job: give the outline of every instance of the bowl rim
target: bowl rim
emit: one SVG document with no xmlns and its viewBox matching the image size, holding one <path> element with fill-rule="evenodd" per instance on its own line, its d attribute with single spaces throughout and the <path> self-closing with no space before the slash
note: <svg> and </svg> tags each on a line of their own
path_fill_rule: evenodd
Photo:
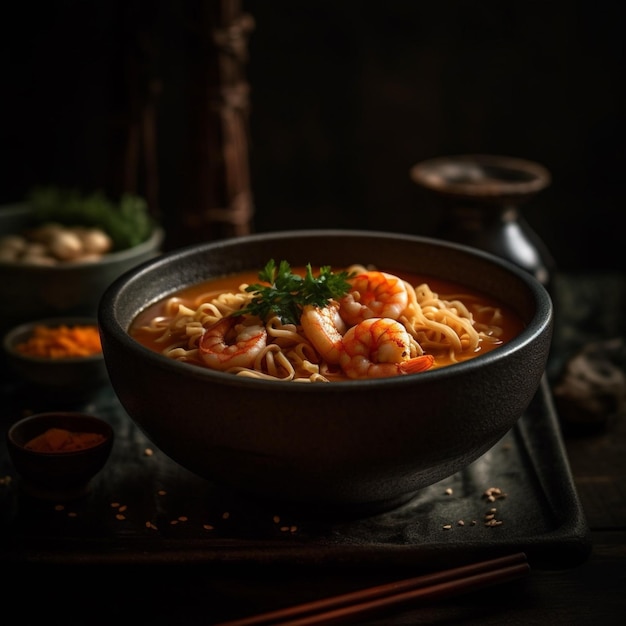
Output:
<svg viewBox="0 0 626 626">
<path fill-rule="evenodd" d="M 104 358 L 107 363 L 107 334 L 125 348 L 137 351 L 160 369 L 172 372 L 183 371 L 195 378 L 218 382 L 226 386 L 267 389 L 275 388 L 287 393 L 333 393 L 360 385 L 371 387 L 399 387 L 411 385 L 418 379 L 423 382 L 444 377 L 453 379 L 482 367 L 486 360 L 498 364 L 548 330 L 551 334 L 555 315 L 551 297 L 546 288 L 530 273 L 505 259 L 479 249 L 462 244 L 432 237 L 376 230 L 346 229 L 299 229 L 258 233 L 208 242 L 190 244 L 167 252 L 141 263 L 114 280 L 104 292 L 99 304 L 98 319 L 101 330 Z M 285 385 L 285 381 L 245 378 L 195 365 L 173 360 L 142 345 L 133 339 L 119 322 L 116 316 L 120 294 L 145 274 L 176 259 L 181 259 L 203 251 L 217 250 L 243 244 L 270 241 L 298 237 L 337 238 L 356 237 L 379 238 L 433 245 L 453 249 L 461 253 L 482 259 L 498 266 L 524 283 L 536 304 L 535 311 L 532 318 L 518 335 L 497 349 L 468 360 L 443 368 L 421 372 L 418 376 L 405 376 L 371 379 L 335 381 L 331 384 L 319 384 Z M 182 286 L 175 286 L 152 301 L 144 303 L 142 309 L 179 290 Z"/>
<path fill-rule="evenodd" d="M 496 199 L 502 195 L 525 196 L 542 190 L 551 184 L 551 175 L 548 169 L 538 162 L 523 158 L 484 153 L 465 153 L 427 159 L 413 165 L 410 169 L 410 176 L 414 182 L 434 192 L 463 197 L 479 197 L 492 196 Z M 482 181 L 475 182 L 454 179 L 449 173 L 470 166 L 474 166 L 479 169 L 488 168 L 504 171 L 523 173 L 529 177 L 525 180 L 508 180 L 504 178 L 486 183 Z"/>
<path fill-rule="evenodd" d="M 108 253 L 96 260 L 91 260 L 62 263 L 51 265 L 38 265 L 0 259 L 0 267 L 15 268 L 36 272 L 47 272 L 54 271 L 65 272 L 88 267 L 100 267 L 107 266 L 122 262 L 147 253 L 160 247 L 165 237 L 165 232 L 162 226 L 155 223 L 149 237 L 135 246 L 121 250 Z M 0 206 L 0 216 L 5 215 L 16 217 L 29 214 L 32 210 L 27 202 Z M 11 233 L 5 233 L 0 236 L 4 236 Z"/>
<path fill-rule="evenodd" d="M 20 341 L 29 337 L 36 327 L 42 325 L 48 327 L 83 325 L 94 326 L 99 330 L 98 318 L 94 316 L 54 316 L 27 321 L 14 326 L 7 331 L 2 338 L 2 346 L 5 352 L 9 357 L 25 363 L 49 364 L 55 367 L 79 363 L 83 364 L 98 363 L 102 361 L 104 357 L 102 352 L 84 356 L 75 356 L 59 358 L 42 357 L 22 353 L 16 350 L 16 346 Z"/>
<path fill-rule="evenodd" d="M 78 411 L 62 410 L 40 412 L 19 419 L 12 424 L 6 432 L 7 445 L 16 449 L 22 454 L 38 458 L 61 458 L 74 457 L 100 451 L 101 449 L 112 445 L 115 435 L 112 425 L 105 420 L 92 414 Z M 26 448 L 15 439 L 16 432 L 23 427 L 36 422 L 53 422 L 58 419 L 74 421 L 78 424 L 87 425 L 83 428 L 97 426 L 97 432 L 104 435 L 104 439 L 99 443 L 77 450 L 58 452 L 43 452 Z M 52 426 L 45 427 L 41 429 L 41 434 Z"/>
</svg>

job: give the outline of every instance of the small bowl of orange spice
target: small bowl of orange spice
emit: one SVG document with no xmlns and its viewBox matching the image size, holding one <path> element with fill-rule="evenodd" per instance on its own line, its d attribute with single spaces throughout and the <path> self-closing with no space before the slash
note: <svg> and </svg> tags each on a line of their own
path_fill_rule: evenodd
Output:
<svg viewBox="0 0 626 626">
<path fill-rule="evenodd" d="M 76 400 L 80 401 L 109 381 L 103 357 L 97 320 L 87 317 L 58 317 L 32 321 L 20 325 L 8 331 L 4 337 L 4 349 L 8 365 L 22 382 L 36 387 L 38 391 L 69 397 L 75 396 Z"/>
<path fill-rule="evenodd" d="M 17 421 L 8 429 L 6 437 L 8 451 L 23 488 L 30 495 L 41 499 L 63 501 L 79 498 L 88 494 L 94 477 L 101 471 L 110 455 L 114 439 L 114 431 L 109 423 L 93 415 L 70 411 L 54 411 L 35 414 Z"/>
</svg>

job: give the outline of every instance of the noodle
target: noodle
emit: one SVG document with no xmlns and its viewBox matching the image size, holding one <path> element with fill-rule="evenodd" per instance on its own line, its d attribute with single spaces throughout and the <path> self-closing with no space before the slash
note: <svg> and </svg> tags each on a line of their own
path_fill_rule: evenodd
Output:
<svg viewBox="0 0 626 626">
<path fill-rule="evenodd" d="M 220 356 L 224 364 L 221 370 L 236 375 L 261 379 L 316 383 L 348 379 L 340 366 L 328 361 L 313 345 L 300 325 L 283 323 L 277 315 L 264 322 L 254 316 L 233 317 L 251 301 L 253 294 L 245 290 L 249 283 L 241 281 L 234 289 L 214 289 L 201 291 L 201 286 L 196 286 L 167 299 L 145 311 L 134 321 L 130 333 L 136 340 L 172 359 L 208 367 L 201 344 L 205 330 L 220 321 L 228 321 L 233 330 L 220 339 L 224 354 Z M 409 300 L 398 320 L 410 335 L 410 358 L 427 354 L 434 355 L 433 369 L 461 362 L 493 349 L 515 336 L 522 328 L 522 322 L 509 311 L 481 294 L 458 290 L 458 286 L 439 281 L 440 285 L 457 290 L 444 297 L 433 289 L 434 280 L 415 281 L 402 278 Z M 348 268 L 349 273 L 369 271 L 364 266 L 355 265 Z M 239 356 L 247 357 L 249 352 L 250 364 L 240 365 Z M 229 354 L 234 354 L 233 367 L 229 366 Z M 244 332 L 235 339 L 229 333 Z"/>
</svg>

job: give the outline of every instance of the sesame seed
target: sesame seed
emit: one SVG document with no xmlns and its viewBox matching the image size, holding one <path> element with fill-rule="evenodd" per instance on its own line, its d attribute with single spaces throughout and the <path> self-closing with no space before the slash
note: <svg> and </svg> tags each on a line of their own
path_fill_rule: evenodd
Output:
<svg viewBox="0 0 626 626">
<path fill-rule="evenodd" d="M 214 530 L 214 526 L 210 524 L 204 524 L 203 527 L 206 530 Z"/>
<path fill-rule="evenodd" d="M 118 502 L 113 502 L 109 505 L 113 508 L 118 508 L 120 505 L 120 503 Z"/>
<path fill-rule="evenodd" d="M 188 517 L 186 516 L 179 516 L 178 519 L 179 521 L 184 522 L 188 521 Z"/>
<path fill-rule="evenodd" d="M 276 514 L 273 518 L 273 522 L 277 524 L 280 523 L 280 517 L 277 515 Z"/>
<path fill-rule="evenodd" d="M 176 525 L 180 522 L 176 519 L 170 521 L 170 525 Z"/>
<path fill-rule="evenodd" d="M 450 530 L 452 527 L 452 525 L 450 524 L 446 524 L 445 526 L 444 524 L 442 528 L 446 530 Z"/>
<path fill-rule="evenodd" d="M 452 488 L 448 488 L 445 490 L 445 494 L 447 495 L 451 495 L 453 494 L 453 490 Z"/>
<path fill-rule="evenodd" d="M 77 513 L 72 511 L 71 511 L 69 512 L 68 513 L 68 517 L 73 518 L 77 517 Z"/>
<path fill-rule="evenodd" d="M 465 524 L 464 520 L 458 520 L 457 525 L 460 526 L 464 526 Z"/>
<path fill-rule="evenodd" d="M 489 526 L 490 527 L 502 525 L 503 522 L 499 520 L 493 519 L 491 519 L 485 522 L 485 526 Z"/>
<path fill-rule="evenodd" d="M 115 517 L 119 520 L 125 520 L 126 518 L 126 516 L 118 513 Z"/>
<path fill-rule="evenodd" d="M 153 454 L 153 450 L 149 448 L 146 448 L 144 451 L 144 455 L 147 456 L 152 456 Z"/>
<path fill-rule="evenodd" d="M 163 496 L 167 494 L 167 492 L 166 491 L 161 489 L 156 493 L 160 496 Z"/>
<path fill-rule="evenodd" d="M 118 510 L 121 512 L 123 512 L 127 510 L 127 505 L 123 505 L 121 506 L 120 506 Z"/>
<path fill-rule="evenodd" d="M 230 517 L 230 513 L 228 512 L 224 512 L 222 515 L 222 519 L 226 520 L 227 519 Z"/>
<path fill-rule="evenodd" d="M 507 494 L 503 492 L 500 488 L 496 487 L 491 487 L 483 493 L 483 497 L 487 499 L 489 502 L 493 502 L 498 499 L 502 499 L 506 497 Z"/>
</svg>

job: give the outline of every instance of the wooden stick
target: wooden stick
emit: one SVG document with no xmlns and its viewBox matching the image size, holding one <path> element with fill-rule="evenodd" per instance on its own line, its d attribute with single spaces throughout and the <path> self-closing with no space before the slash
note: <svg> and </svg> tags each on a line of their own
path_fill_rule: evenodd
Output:
<svg viewBox="0 0 626 626">
<path fill-rule="evenodd" d="M 215 626 L 306 626 L 335 624 L 343 622 L 349 618 L 361 617 L 391 607 L 395 607 L 412 602 L 418 599 L 436 599 L 519 578 L 531 571 L 525 554 L 520 552 L 510 555 L 408 579 L 402 580 L 269 612 L 249 617 L 221 623 Z"/>
</svg>

